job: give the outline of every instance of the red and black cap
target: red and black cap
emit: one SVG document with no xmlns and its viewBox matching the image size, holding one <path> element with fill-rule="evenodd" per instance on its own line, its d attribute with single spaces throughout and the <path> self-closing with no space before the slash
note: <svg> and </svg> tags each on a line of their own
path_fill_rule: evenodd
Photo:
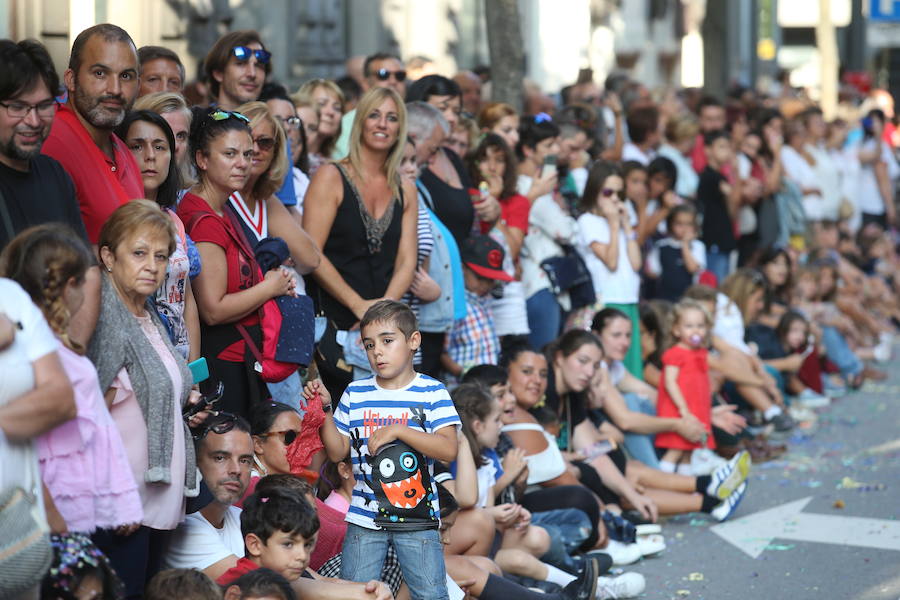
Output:
<svg viewBox="0 0 900 600">
<path fill-rule="evenodd" d="M 498 242 L 486 235 L 472 235 L 464 241 L 461 247 L 461 258 L 463 263 L 479 275 L 485 278 L 509 282 L 514 279 L 503 270 L 504 251 Z"/>
</svg>

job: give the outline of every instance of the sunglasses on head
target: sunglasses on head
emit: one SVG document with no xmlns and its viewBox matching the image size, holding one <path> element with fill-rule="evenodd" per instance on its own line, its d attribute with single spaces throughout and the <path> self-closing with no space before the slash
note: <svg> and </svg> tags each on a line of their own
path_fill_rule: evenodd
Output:
<svg viewBox="0 0 900 600">
<path fill-rule="evenodd" d="M 393 75 L 396 81 L 403 82 L 406 78 L 407 74 L 405 70 L 390 71 L 390 70 L 382 68 L 377 70 L 374 74 L 377 79 L 381 81 L 386 81 Z"/>
<path fill-rule="evenodd" d="M 259 434 L 259 437 L 263 438 L 267 438 L 271 436 L 281 436 L 283 441 L 284 445 L 287 446 L 293 443 L 299 435 L 299 432 L 294 430 L 283 430 L 281 431 L 276 431 L 268 432 L 263 434 Z"/>
<path fill-rule="evenodd" d="M 231 413 L 219 411 L 212 418 L 215 422 L 210 425 L 204 425 L 192 434 L 193 439 L 197 441 L 201 440 L 207 436 L 210 432 L 220 435 L 230 432 L 234 427 L 237 420 L 237 416 Z"/>
<path fill-rule="evenodd" d="M 232 49 L 232 54 L 239 60 L 244 61 L 249 60 L 250 56 L 255 56 L 258 62 L 264 64 L 268 64 L 271 57 L 271 53 L 262 49 L 253 49 L 246 46 L 237 46 Z"/>
<path fill-rule="evenodd" d="M 246 123 L 250 122 L 249 118 L 242 114 L 238 112 L 232 111 L 228 111 L 219 109 L 209 113 L 209 118 L 215 121 L 221 121 L 226 120 L 230 118 L 234 118 L 242 121 Z"/>
</svg>

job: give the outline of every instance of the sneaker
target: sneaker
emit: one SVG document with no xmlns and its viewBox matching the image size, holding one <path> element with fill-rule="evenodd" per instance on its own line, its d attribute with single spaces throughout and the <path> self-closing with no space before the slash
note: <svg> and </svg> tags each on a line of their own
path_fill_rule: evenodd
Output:
<svg viewBox="0 0 900 600">
<path fill-rule="evenodd" d="M 747 489 L 747 483 L 744 482 L 727 498 L 720 504 L 712 510 L 710 514 L 717 520 L 722 522 L 728 519 L 738 507 Z"/>
<path fill-rule="evenodd" d="M 629 544 L 610 539 L 607 546 L 601 550 L 611 557 L 614 565 L 618 566 L 629 565 L 639 561 L 643 556 L 640 548 L 637 543 L 633 543 Z"/>
<path fill-rule="evenodd" d="M 873 356 L 875 360 L 879 363 L 885 363 L 890 361 L 892 352 L 890 351 L 892 350 L 890 345 L 883 342 L 880 342 L 873 350 Z"/>
<path fill-rule="evenodd" d="M 745 450 L 739 452 L 730 460 L 713 472 L 710 483 L 706 490 L 707 495 L 723 500 L 729 497 L 746 479 L 749 473 L 751 461 L 750 453 Z"/>
<path fill-rule="evenodd" d="M 599 578 L 598 587 L 596 598 L 600 600 L 630 598 L 634 598 L 641 594 L 645 590 L 646 584 L 644 576 L 638 573 L 625 573 L 616 577 L 603 577 Z"/>
<path fill-rule="evenodd" d="M 818 415 L 809 408 L 804 406 L 791 406 L 788 411 L 795 423 L 809 423 L 817 421 Z"/>
<path fill-rule="evenodd" d="M 613 565 L 611 557 L 607 554 L 597 551 L 592 551 L 581 555 L 577 555 L 572 557 L 577 569 L 576 574 L 581 574 L 588 563 L 593 562 L 598 576 L 602 575 L 608 572 Z"/>
<path fill-rule="evenodd" d="M 691 457 L 691 468 L 694 476 L 711 474 L 718 468 L 727 463 L 727 460 L 721 457 L 711 450 L 704 448 L 693 450 Z"/>
<path fill-rule="evenodd" d="M 666 544 L 663 535 L 654 534 L 656 535 L 639 536 L 637 539 L 636 544 L 640 550 L 643 557 L 653 556 L 659 554 L 666 549 Z"/>
<path fill-rule="evenodd" d="M 796 397 L 797 403 L 803 407 L 809 409 L 821 408 L 829 406 L 831 403 L 831 398 L 825 395 L 819 394 L 812 390 L 813 389 L 806 388 Z"/>
<path fill-rule="evenodd" d="M 646 536 L 656 534 L 660 534 L 662 530 L 660 525 L 655 523 L 648 524 L 636 525 L 635 528 L 637 536 Z"/>
<path fill-rule="evenodd" d="M 592 600 L 597 596 L 599 575 L 597 571 L 597 563 L 593 560 L 589 560 L 585 562 L 585 567 L 575 580 L 571 582 L 562 589 L 562 596 L 569 600 Z"/>
<path fill-rule="evenodd" d="M 769 421 L 774 427 L 776 432 L 786 432 L 792 430 L 796 424 L 791 416 L 785 412 L 781 412 L 770 419 Z"/>
</svg>

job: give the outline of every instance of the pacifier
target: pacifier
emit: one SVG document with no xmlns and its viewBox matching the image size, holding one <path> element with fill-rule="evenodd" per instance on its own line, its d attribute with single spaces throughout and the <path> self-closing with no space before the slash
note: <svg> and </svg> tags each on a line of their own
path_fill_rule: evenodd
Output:
<svg viewBox="0 0 900 600">
<path fill-rule="evenodd" d="M 701 344 L 703 338 L 699 334 L 695 334 L 690 336 L 689 341 L 690 341 L 692 345 L 697 346 Z"/>
</svg>

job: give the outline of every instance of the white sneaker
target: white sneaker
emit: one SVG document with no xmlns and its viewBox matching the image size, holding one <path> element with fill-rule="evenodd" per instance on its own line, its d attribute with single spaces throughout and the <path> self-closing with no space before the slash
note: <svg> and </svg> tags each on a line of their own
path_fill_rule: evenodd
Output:
<svg viewBox="0 0 900 600">
<path fill-rule="evenodd" d="M 662 530 L 660 525 L 655 523 L 649 524 L 641 524 L 635 526 L 636 534 L 638 536 L 647 536 L 661 533 Z"/>
<path fill-rule="evenodd" d="M 707 475 L 712 474 L 716 469 L 726 464 L 728 461 L 716 454 L 711 450 L 707 448 L 701 448 L 693 451 L 691 455 L 691 468 L 694 476 Z"/>
<path fill-rule="evenodd" d="M 636 539 L 636 544 L 639 548 L 643 557 L 657 555 L 667 548 L 663 535 L 654 535 L 638 536 Z"/>
<path fill-rule="evenodd" d="M 796 398 L 798 404 L 808 409 L 822 408 L 831 405 L 831 398 L 817 393 L 811 389 L 806 388 Z"/>
<path fill-rule="evenodd" d="M 596 598 L 600 600 L 629 598 L 633 598 L 639 595 L 645 590 L 646 584 L 644 576 L 638 573 L 625 573 L 616 577 L 599 577 Z"/>
<path fill-rule="evenodd" d="M 791 406 L 788 410 L 791 416 L 796 423 L 811 422 L 815 422 L 819 416 L 809 408 L 805 406 Z"/>
<path fill-rule="evenodd" d="M 890 345 L 883 342 L 880 342 L 873 350 L 873 355 L 876 361 L 880 363 L 885 363 L 890 361 L 892 352 L 890 351 L 892 350 Z"/>
<path fill-rule="evenodd" d="M 612 558 L 613 564 L 617 566 L 630 565 L 640 560 L 643 555 L 639 546 L 637 543 L 628 544 L 610 539 L 607 546 L 601 549 L 602 552 L 607 554 Z"/>
<path fill-rule="evenodd" d="M 747 483 L 743 482 L 733 493 L 720 504 L 712 510 L 710 514 L 716 519 L 721 522 L 727 520 L 737 508 L 746 492 L 747 487 Z"/>
<path fill-rule="evenodd" d="M 711 475 L 711 481 L 705 492 L 710 496 L 724 500 L 730 496 L 746 479 L 750 469 L 751 458 L 749 453 L 745 450 L 738 453 L 730 460 L 723 465 L 717 468 Z"/>
</svg>

